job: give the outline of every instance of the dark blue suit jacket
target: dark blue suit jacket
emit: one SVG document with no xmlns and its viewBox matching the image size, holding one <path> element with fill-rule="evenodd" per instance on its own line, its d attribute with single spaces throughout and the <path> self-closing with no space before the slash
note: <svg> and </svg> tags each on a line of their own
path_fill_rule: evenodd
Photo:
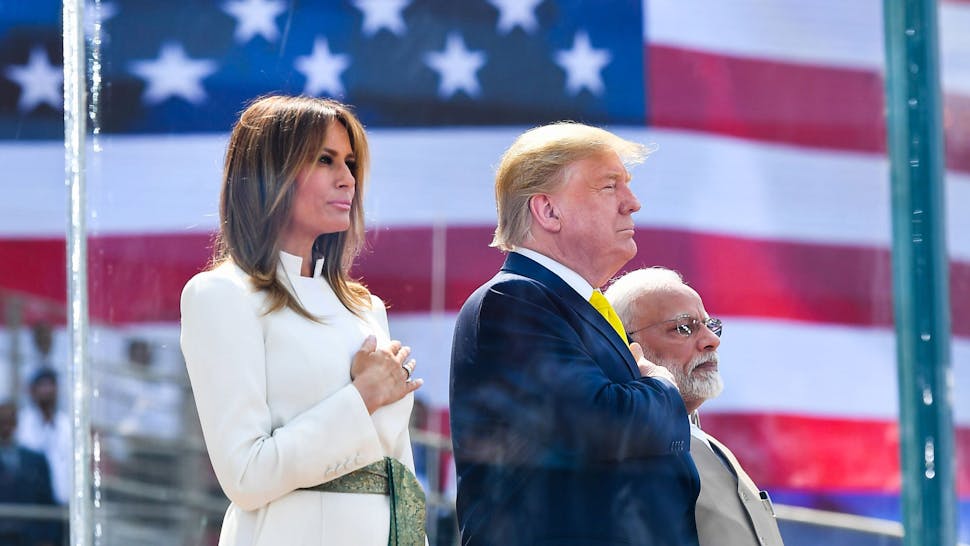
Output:
<svg viewBox="0 0 970 546">
<path fill-rule="evenodd" d="M 462 545 L 614 545 L 697 546 L 694 509 L 701 482 L 689 453 L 690 433 L 685 407 L 677 390 L 664 381 L 641 376 L 629 349 L 606 320 L 558 276 L 522 255 L 510 253 L 500 273 L 472 294 L 458 314 L 453 347 L 450 394 L 451 426 L 458 477 L 457 508 Z"/>
<path fill-rule="evenodd" d="M 45 504 L 54 505 L 49 467 L 45 455 L 22 447 L 16 447 L 20 464 L 16 470 L 8 468 L 0 460 L 0 503 Z M 58 523 L 49 521 L 25 519 L 0 519 L 0 544 L 13 546 L 18 545 L 31 546 L 40 542 L 54 544 L 59 532 Z"/>
</svg>

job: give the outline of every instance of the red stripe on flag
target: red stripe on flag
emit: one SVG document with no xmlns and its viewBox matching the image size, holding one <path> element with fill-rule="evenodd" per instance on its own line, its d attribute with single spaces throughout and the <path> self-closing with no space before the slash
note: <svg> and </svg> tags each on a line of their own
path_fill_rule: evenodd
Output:
<svg viewBox="0 0 970 546">
<path fill-rule="evenodd" d="M 765 60 L 747 59 L 672 47 L 652 45 L 647 47 L 648 101 L 650 123 L 656 126 L 698 130 L 748 138 L 819 147 L 864 151 L 881 151 L 886 148 L 883 126 L 883 84 L 879 75 L 868 71 L 785 63 Z"/>
<path fill-rule="evenodd" d="M 180 316 L 180 299 L 182 287 L 195 274 L 205 268 L 211 257 L 212 235 L 204 233 L 101 236 L 89 239 L 89 283 L 90 289 L 89 306 L 91 315 L 96 320 L 114 324 L 119 323 L 154 321 L 178 321 Z"/>
<path fill-rule="evenodd" d="M 494 228 L 478 227 L 446 227 L 438 239 L 444 244 L 443 263 L 443 284 L 434 288 L 433 252 L 432 247 L 433 228 L 425 227 L 382 229 L 370 238 L 369 251 L 360 257 L 355 272 L 361 275 L 368 287 L 390 305 L 390 311 L 430 311 L 433 300 L 443 302 L 443 310 L 457 310 L 474 290 L 497 272 L 504 260 L 504 254 L 487 246 L 491 241 Z M 441 292 L 435 295 L 435 288 Z"/>
<path fill-rule="evenodd" d="M 645 55 L 648 82 L 646 98 L 650 124 L 659 127 L 694 130 L 772 142 L 832 149 L 881 153 L 885 152 L 884 88 L 881 74 L 871 71 L 736 57 L 660 45 L 647 45 Z M 944 123 L 947 143 L 946 162 L 949 168 L 966 172 L 970 171 L 970 98 L 948 94 L 945 98 Z"/>
<path fill-rule="evenodd" d="M 899 430 L 896 422 L 873 420 L 859 420 L 765 413 L 706 413 L 702 411 L 701 422 L 704 429 L 730 448 L 755 482 L 762 488 L 790 488 L 808 490 L 836 490 L 862 492 L 898 493 L 900 489 Z M 954 468 L 958 494 L 962 496 L 970 495 L 970 427 L 959 427 L 954 437 L 956 456 Z"/>
<path fill-rule="evenodd" d="M 873 248 L 810 244 L 785 241 L 763 241 L 718 235 L 664 230 L 650 230 L 637 233 L 638 254 L 624 269 L 656 265 L 663 265 L 679 270 L 704 298 L 706 307 L 722 315 L 783 318 L 809 321 L 867 325 L 888 325 L 892 323 L 891 272 L 888 251 Z"/>
<path fill-rule="evenodd" d="M 62 302 L 66 293 L 66 256 L 65 241 L 61 239 L 0 239 L 0 289 L 21 292 Z"/>
<path fill-rule="evenodd" d="M 636 238 L 640 251 L 625 269 L 661 264 L 679 270 L 703 296 L 708 309 L 721 315 L 763 317 L 866 326 L 888 326 L 892 324 L 891 267 L 889 251 L 875 248 L 759 240 L 682 231 L 639 228 Z M 456 311 L 473 290 L 496 273 L 504 258 L 500 252 L 488 247 L 493 227 L 443 227 L 436 240 L 441 244 L 439 270 L 435 271 L 435 236 L 432 227 L 395 228 L 372 231 L 368 250 L 360 258 L 354 273 L 389 304 L 391 312 Z M 185 282 L 209 261 L 211 235 L 194 233 L 110 236 L 90 240 L 91 315 L 98 321 L 113 323 L 179 320 L 179 295 Z M 0 263 L 6 264 L 0 287 L 65 302 L 63 240 L 3 240 L 0 244 Z M 950 264 L 952 316 L 970 316 L 970 262 Z M 970 322 L 953 321 L 953 334 L 970 337 Z"/>
<path fill-rule="evenodd" d="M 943 111 L 943 117 L 946 146 L 946 163 L 949 168 L 965 172 L 970 172 L 970 126 L 970 97 L 947 95 Z M 970 0 L 960 0 L 969 3 Z"/>
</svg>

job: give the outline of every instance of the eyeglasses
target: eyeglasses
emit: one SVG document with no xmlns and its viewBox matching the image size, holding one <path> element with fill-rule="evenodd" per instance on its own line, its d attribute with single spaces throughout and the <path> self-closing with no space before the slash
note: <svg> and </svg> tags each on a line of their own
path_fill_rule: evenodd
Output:
<svg viewBox="0 0 970 546">
<path fill-rule="evenodd" d="M 682 315 L 677 317 L 646 326 L 627 332 L 627 336 L 630 337 L 634 334 L 643 330 L 666 324 L 673 324 L 671 330 L 681 337 L 685 338 L 689 338 L 700 330 L 701 325 L 706 326 L 715 336 L 720 337 L 722 332 L 723 324 L 721 320 L 716 318 L 709 318 L 700 320 L 689 315 Z"/>
</svg>

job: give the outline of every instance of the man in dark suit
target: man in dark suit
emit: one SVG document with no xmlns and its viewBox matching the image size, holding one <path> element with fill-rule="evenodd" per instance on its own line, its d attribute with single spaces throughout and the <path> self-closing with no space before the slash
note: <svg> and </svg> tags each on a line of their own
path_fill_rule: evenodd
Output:
<svg viewBox="0 0 970 546">
<path fill-rule="evenodd" d="M 699 486 L 697 473 L 688 451 L 690 434 L 686 408 L 668 371 L 643 359 L 638 344 L 628 346 L 619 319 L 597 289 L 636 254 L 632 214 L 641 208 L 631 189 L 626 165 L 643 159 L 646 149 L 600 129 L 570 122 L 538 127 L 520 136 L 504 155 L 495 178 L 499 222 L 492 245 L 510 253 L 499 273 L 470 296 L 459 313 L 454 336 L 451 377 L 451 425 L 458 479 L 457 506 L 462 545 L 608 545 L 689 546 L 697 544 L 693 513 Z"/>
<path fill-rule="evenodd" d="M 0 503 L 13 504 L 54 505 L 49 468 L 44 455 L 18 445 L 14 440 L 14 432 L 17 422 L 16 405 L 4 401 L 0 406 Z M 54 546 L 57 534 L 57 524 L 35 520 L 23 519 L 0 519 L 0 544 L 8 546 Z"/>
<path fill-rule="evenodd" d="M 677 382 L 687 409 L 694 418 L 691 441 L 691 453 L 701 477 L 701 489 L 696 508 L 696 522 L 700 544 L 704 546 L 782 546 L 783 542 L 768 495 L 757 487 L 728 448 L 700 429 L 696 411 L 705 401 L 718 395 L 724 387 L 719 373 L 717 349 L 720 343 L 721 321 L 709 316 L 698 293 L 684 283 L 680 274 L 667 268 L 655 267 L 630 272 L 615 281 L 606 292 L 606 296 L 620 317 L 631 339 L 641 344 L 644 354 L 652 361 L 669 369 Z"/>
</svg>

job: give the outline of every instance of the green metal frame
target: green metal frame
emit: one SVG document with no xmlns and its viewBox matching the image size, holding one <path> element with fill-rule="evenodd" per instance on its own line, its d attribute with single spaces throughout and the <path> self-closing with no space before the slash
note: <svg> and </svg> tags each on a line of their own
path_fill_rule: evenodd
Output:
<svg viewBox="0 0 970 546">
<path fill-rule="evenodd" d="M 893 237 L 892 252 L 894 303 L 899 381 L 902 500 L 906 546 L 953 546 L 956 540 L 952 392 L 948 266 L 945 236 L 945 192 L 936 1 L 932 0 L 884 0 L 888 150 L 891 163 Z"/>
</svg>

